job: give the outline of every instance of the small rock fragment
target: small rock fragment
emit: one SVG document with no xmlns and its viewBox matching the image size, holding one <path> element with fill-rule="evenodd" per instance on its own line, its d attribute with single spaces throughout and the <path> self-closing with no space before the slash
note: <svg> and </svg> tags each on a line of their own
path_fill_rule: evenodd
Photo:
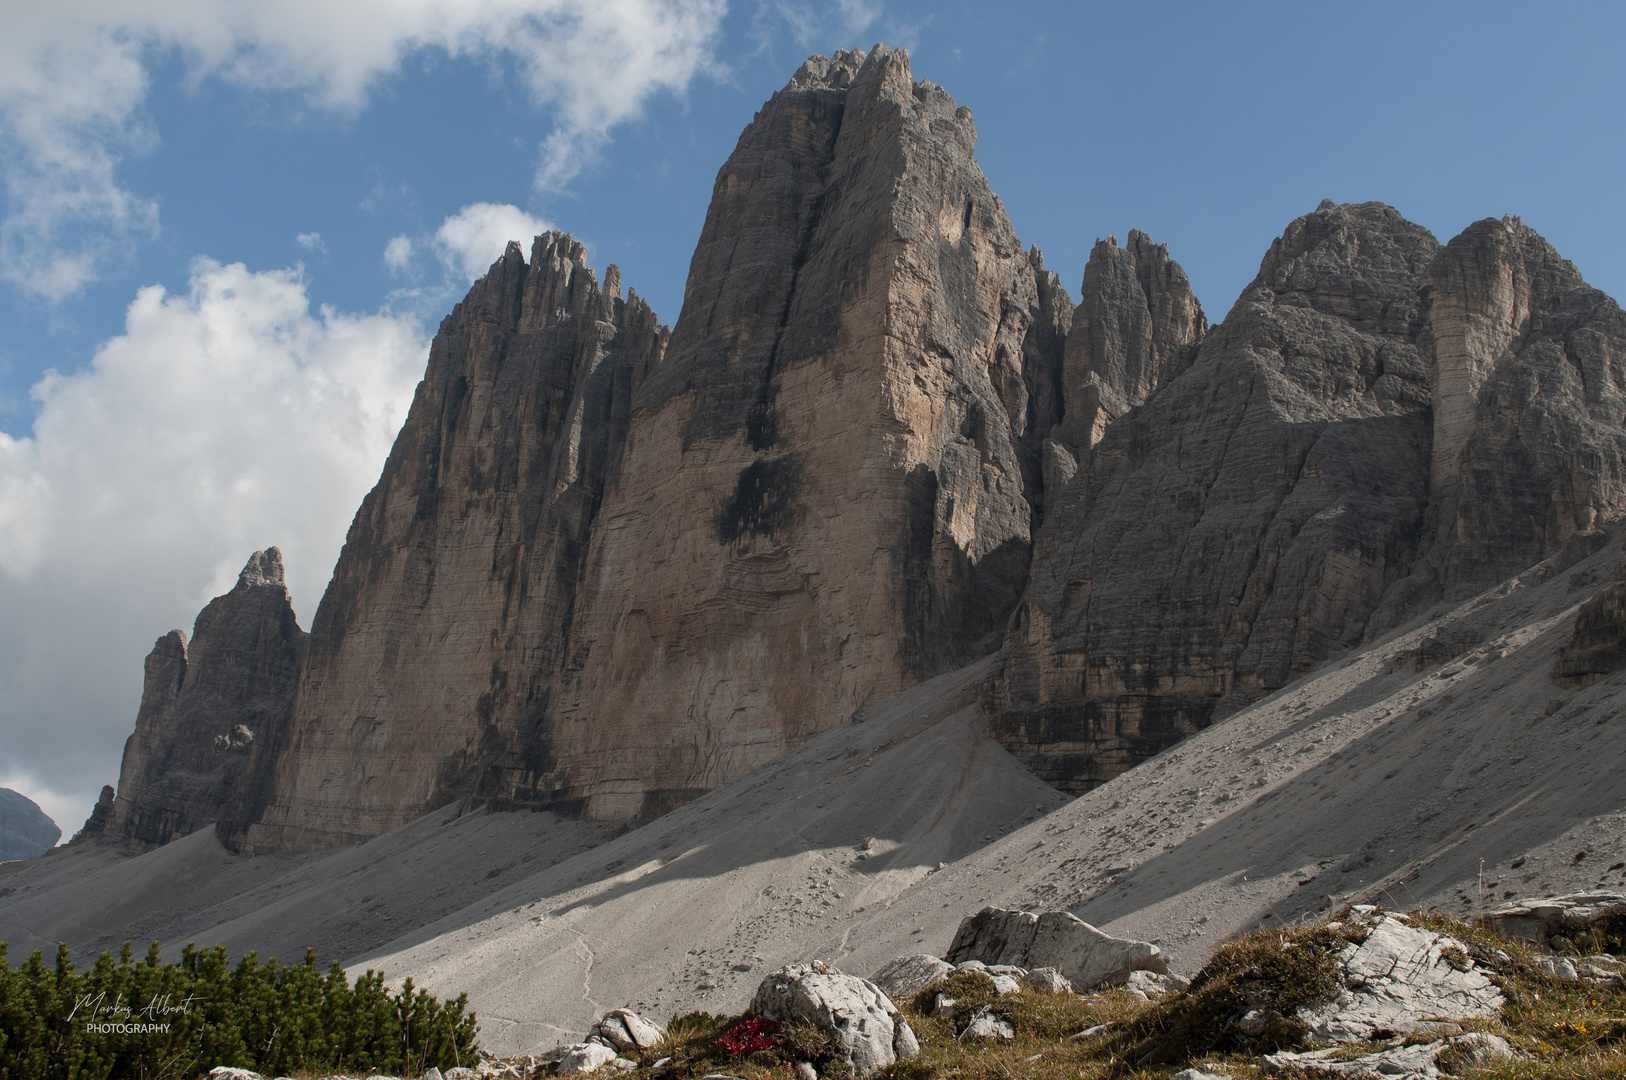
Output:
<svg viewBox="0 0 1626 1080">
<path fill-rule="evenodd" d="M 1014 1026 L 1010 1022 L 996 1016 L 987 1006 L 975 1013 L 959 1037 L 963 1039 L 990 1039 L 1005 1043 L 1013 1041 L 1016 1033 Z"/>
</svg>

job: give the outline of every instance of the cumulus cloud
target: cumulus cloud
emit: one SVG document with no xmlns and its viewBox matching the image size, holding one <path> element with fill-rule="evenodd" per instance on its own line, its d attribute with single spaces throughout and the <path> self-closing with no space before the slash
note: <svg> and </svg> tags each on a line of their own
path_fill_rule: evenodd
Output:
<svg viewBox="0 0 1626 1080">
<path fill-rule="evenodd" d="M 32 388 L 39 410 L 30 438 L 0 437 L 0 611 L 0 686 L 0 762 L 35 801 L 93 802 L 101 783 L 113 782 L 139 697 L 142 659 L 156 637 L 174 627 L 188 629 L 202 604 L 230 587 L 249 552 L 274 544 L 283 549 L 296 610 L 306 626 L 329 576 L 353 512 L 378 475 L 422 370 L 428 343 L 417 319 L 385 312 L 365 316 L 311 309 L 301 274 L 291 270 L 260 272 L 199 259 L 185 293 L 143 288 L 128 308 L 123 334 L 104 343 L 83 373 L 47 375 Z M 58 821 L 70 834 L 83 821 Z"/>
<path fill-rule="evenodd" d="M 727 0 L 356 0 L 350 3 L 304 0 L 246 5 L 230 0 L 152 0 L 139 4 L 98 0 L 11 5 L 0 41 L 0 173 L 8 203 L 0 230 L 0 275 L 32 294 L 59 299 L 93 279 L 110 246 L 156 229 L 155 205 L 123 189 L 117 171 L 123 156 L 150 147 L 155 136 L 142 114 L 153 56 L 180 55 L 196 83 L 217 77 L 249 88 L 300 92 L 321 107 L 357 110 L 376 84 L 399 71 L 405 58 L 428 51 L 490 62 L 513 72 L 537 107 L 551 112 L 554 128 L 539 149 L 538 186 L 551 190 L 569 181 L 603 146 L 614 126 L 637 115 L 651 94 L 682 91 L 697 72 L 707 70 Z"/>
<path fill-rule="evenodd" d="M 435 234 L 434 243 L 436 254 L 449 275 L 460 277 L 471 283 L 486 273 L 492 263 L 502 256 L 509 241 L 519 241 L 528 254 L 533 237 L 553 228 L 551 224 L 512 205 L 480 202 L 466 206 L 445 220 Z"/>
<path fill-rule="evenodd" d="M 300 233 L 296 237 L 296 242 L 303 248 L 320 253 L 325 253 L 326 249 L 324 242 L 319 232 Z"/>
<path fill-rule="evenodd" d="M 386 268 L 394 275 L 402 275 L 409 269 L 413 252 L 413 242 L 407 235 L 398 235 L 390 240 L 385 246 L 383 257 Z"/>
</svg>

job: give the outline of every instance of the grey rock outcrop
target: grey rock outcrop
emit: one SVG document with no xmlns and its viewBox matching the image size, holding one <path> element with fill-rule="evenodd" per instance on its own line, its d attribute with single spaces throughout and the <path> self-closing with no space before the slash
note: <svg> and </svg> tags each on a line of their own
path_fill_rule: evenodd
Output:
<svg viewBox="0 0 1626 1080">
<path fill-rule="evenodd" d="M 1614 300 L 1585 284 L 1577 270 L 1526 224 L 1512 217 L 1478 221 L 1452 240 L 1428 268 L 1420 285 L 1434 344 L 1430 377 L 1434 416 L 1431 467 L 1432 563 L 1447 597 L 1461 596 L 1512 575 L 1560 551 L 1570 537 L 1619 514 L 1626 505 L 1626 316 Z"/>
<path fill-rule="evenodd" d="M 1132 971 L 1144 970 L 1162 973 L 1168 969 L 1159 949 L 1153 944 L 1110 936 L 1068 912 L 1051 911 L 1039 913 L 993 908 L 986 908 L 962 921 L 944 958 L 954 964 L 975 960 L 988 965 L 1013 965 L 1025 968 L 1052 967 L 1079 992 L 1107 983 L 1120 982 Z"/>
<path fill-rule="evenodd" d="M 61 829 L 35 802 L 20 793 L 8 788 L 0 788 L 0 861 L 5 861 L 32 858 L 53 848 L 61 838 Z"/>
<path fill-rule="evenodd" d="M 115 801 L 115 788 L 111 785 L 104 785 L 92 810 L 85 823 L 70 841 L 71 845 L 99 839 L 103 837 L 112 818 Z"/>
<path fill-rule="evenodd" d="M 1158 388 L 1190 366 L 1209 326 L 1182 267 L 1170 258 L 1167 245 L 1156 245 L 1141 230 L 1130 230 L 1126 247 L 1118 247 L 1115 236 L 1096 242 L 1085 269 L 1080 298 L 1067 338 L 1064 364 L 1065 424 L 1061 433 L 1077 451 L 1086 452 L 1099 442 L 1109 424 L 1146 402 Z"/>
<path fill-rule="evenodd" d="M 1350 944 L 1340 958 L 1343 986 L 1336 1000 L 1321 1008 L 1300 1014 L 1315 1041 L 1343 1043 L 1372 1041 L 1382 1032 L 1434 1031 L 1440 1021 L 1497 1017 L 1505 1000 L 1495 985 L 1468 959 L 1463 943 L 1446 935 L 1409 926 L 1396 917 L 1386 917 L 1377 922 L 1361 945 Z"/>
<path fill-rule="evenodd" d="M 667 1035 L 665 1030 L 646 1020 L 633 1010 L 617 1009 L 606 1014 L 590 1031 L 588 1041 L 599 1041 L 616 1052 L 636 1054 L 641 1051 L 652 1049 L 665 1040 Z"/>
<path fill-rule="evenodd" d="M 830 1032 L 859 1077 L 868 1077 L 898 1060 L 907 1060 L 919 1054 L 919 1044 L 907 1022 L 884 992 L 868 980 L 827 970 L 821 965 L 791 965 L 766 977 L 755 992 L 749 1009 L 755 1015 L 782 1023 L 801 1020 Z"/>
<path fill-rule="evenodd" d="M 619 271 L 611 266 L 601 287 L 580 243 L 558 231 L 535 238 L 528 261 L 516 242 L 443 322 L 431 348 L 426 374 L 377 485 L 362 504 L 312 624 L 310 652 L 286 750 L 277 763 L 273 795 L 246 833 L 251 850 L 324 847 L 378 834 L 460 796 L 528 797 L 562 750 L 550 736 L 550 704 L 570 625 L 581 613 L 577 592 L 589 535 L 628 434 L 634 388 L 663 352 L 668 332 L 635 292 L 622 298 Z"/>
<path fill-rule="evenodd" d="M 126 743 L 114 805 L 101 835 L 141 848 L 152 848 L 216 822 L 228 839 L 257 814 L 270 792 L 271 769 L 288 734 L 289 720 L 308 637 L 298 626 L 285 585 L 281 553 L 274 546 L 250 556 L 233 589 L 210 602 L 198 615 L 191 639 L 177 629 L 159 639 L 146 659 L 143 692 L 134 732 Z"/>
<path fill-rule="evenodd" d="M 1267 1075 L 1367 1078 L 1376 1076 L 1391 1080 L 1429 1080 L 1463 1071 L 1468 1068 L 1495 1064 L 1516 1057 L 1512 1046 L 1500 1036 L 1482 1032 L 1470 1032 L 1444 1039 L 1391 1047 L 1351 1059 L 1334 1048 L 1302 1053 L 1285 1052 L 1264 1056 L 1260 1064 Z"/>
<path fill-rule="evenodd" d="M 1387 589 L 1411 572 L 1428 502 L 1429 402 L 1426 317 L 1416 286 L 1440 247 L 1429 233 L 1381 204 L 1328 204 L 1293 223 L 1264 256 L 1259 273 L 1221 325 L 1203 335 L 1197 357 L 1129 415 L 1109 425 L 1063 493 L 1050 495 L 1026 594 L 1014 618 L 1009 658 L 988 691 L 996 735 L 1041 775 L 1069 792 L 1086 790 L 1314 667 L 1332 652 L 1361 640 Z M 1141 356 L 1157 334 L 1139 334 Z"/>
</svg>

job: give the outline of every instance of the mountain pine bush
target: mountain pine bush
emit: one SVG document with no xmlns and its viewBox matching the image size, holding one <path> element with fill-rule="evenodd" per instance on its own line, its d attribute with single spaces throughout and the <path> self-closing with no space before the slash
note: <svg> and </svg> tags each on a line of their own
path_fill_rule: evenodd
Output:
<svg viewBox="0 0 1626 1080">
<path fill-rule="evenodd" d="M 54 968 L 47 966 L 40 950 L 14 970 L 6 961 L 6 944 L 0 941 L 0 1080 L 88 1080 L 189 1078 L 218 1065 L 231 1065 L 267 1074 L 334 1071 L 418 1073 L 432 1066 L 444 1068 L 475 1062 L 476 1016 L 467 1010 L 466 994 L 444 1003 L 406 981 L 398 995 L 385 988 L 383 973 L 368 971 L 351 984 L 337 961 L 323 975 L 312 950 L 298 966 L 261 965 L 252 951 L 232 966 L 222 945 L 202 951 L 189 944 L 177 964 L 162 964 L 156 941 L 140 963 L 127 942 L 116 959 L 105 951 L 88 971 L 77 972 L 65 944 L 58 949 Z"/>
</svg>

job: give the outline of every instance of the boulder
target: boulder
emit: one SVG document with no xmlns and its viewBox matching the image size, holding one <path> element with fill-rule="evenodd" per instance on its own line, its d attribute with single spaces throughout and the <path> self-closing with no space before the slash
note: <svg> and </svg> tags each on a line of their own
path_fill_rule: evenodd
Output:
<svg viewBox="0 0 1626 1080">
<path fill-rule="evenodd" d="M 1310 1026 L 1310 1037 L 1317 1041 L 1343 1043 L 1374 1040 L 1382 1034 L 1432 1030 L 1435 1021 L 1497 1017 L 1504 1002 L 1502 994 L 1469 959 L 1463 943 L 1449 936 L 1408 926 L 1395 916 L 1381 918 L 1361 945 L 1349 944 L 1340 958 L 1344 986 L 1335 1001 L 1319 1009 L 1299 1013 Z"/>
<path fill-rule="evenodd" d="M 1025 986 L 1049 993 L 1056 994 L 1073 992 L 1073 985 L 1052 966 L 1030 970 L 1022 980 Z"/>
<path fill-rule="evenodd" d="M 1027 968 L 1052 967 L 1080 991 L 1125 978 L 1133 970 L 1146 970 L 1165 974 L 1168 969 L 1159 949 L 1149 943 L 1110 936 L 1066 911 L 1051 911 L 1038 913 L 989 907 L 962 921 L 945 959 L 954 964 L 977 960 L 984 964 L 1014 964 Z"/>
<path fill-rule="evenodd" d="M 890 999 L 872 981 L 831 971 L 819 963 L 810 965 L 790 965 L 767 976 L 759 986 L 750 1004 L 751 1013 L 777 1022 L 805 1021 L 831 1033 L 859 1076 L 867 1078 L 897 1060 L 911 1058 L 920 1052 L 917 1039 Z"/>
<path fill-rule="evenodd" d="M 964 1039 L 989 1039 L 1004 1043 L 1013 1041 L 1016 1033 L 1014 1025 L 993 1013 L 987 1006 L 974 1013 L 959 1038 Z"/>
<path fill-rule="evenodd" d="M 226 1066 L 216 1066 L 207 1075 L 207 1080 L 263 1080 L 260 1074 L 249 1070 Z"/>
<path fill-rule="evenodd" d="M 1615 892 L 1587 892 L 1534 900 L 1515 901 L 1489 912 L 1486 917 L 1493 929 L 1502 936 L 1523 938 L 1545 946 L 1553 935 L 1572 935 L 1584 929 L 1600 916 L 1620 905 L 1626 905 L 1626 894 Z"/>
<path fill-rule="evenodd" d="M 954 972 L 954 966 L 936 957 L 923 954 L 897 958 L 877 971 L 870 979 L 894 1002 L 905 1001 Z"/>
<path fill-rule="evenodd" d="M 1001 974 L 993 976 L 994 986 L 997 993 L 1004 995 L 1018 992 L 1021 988 L 1021 984 L 1018 979 L 1009 975 Z"/>
<path fill-rule="evenodd" d="M 665 1030 L 645 1020 L 632 1010 L 618 1008 L 606 1014 L 590 1031 L 588 1041 L 600 1041 L 619 1052 L 639 1052 L 652 1049 L 667 1038 Z"/>
<path fill-rule="evenodd" d="M 570 1047 L 568 1051 L 560 1061 L 557 1072 L 558 1076 L 569 1076 L 582 1075 L 594 1072 L 609 1064 L 617 1056 L 614 1050 L 602 1044 L 593 1042 L 585 1042 Z"/>
<path fill-rule="evenodd" d="M 1343 1048 L 1336 1047 L 1303 1053 L 1284 1052 L 1266 1056 L 1260 1064 L 1268 1075 L 1310 1075 L 1351 1079 L 1379 1076 L 1387 1080 L 1434 1080 L 1443 1074 L 1441 1062 L 1449 1052 L 1453 1073 L 1465 1067 L 1486 1065 L 1515 1057 L 1512 1047 L 1500 1036 L 1479 1032 L 1471 1032 L 1441 1040 L 1419 1044 L 1395 1046 L 1358 1058 L 1338 1060 Z"/>
</svg>

